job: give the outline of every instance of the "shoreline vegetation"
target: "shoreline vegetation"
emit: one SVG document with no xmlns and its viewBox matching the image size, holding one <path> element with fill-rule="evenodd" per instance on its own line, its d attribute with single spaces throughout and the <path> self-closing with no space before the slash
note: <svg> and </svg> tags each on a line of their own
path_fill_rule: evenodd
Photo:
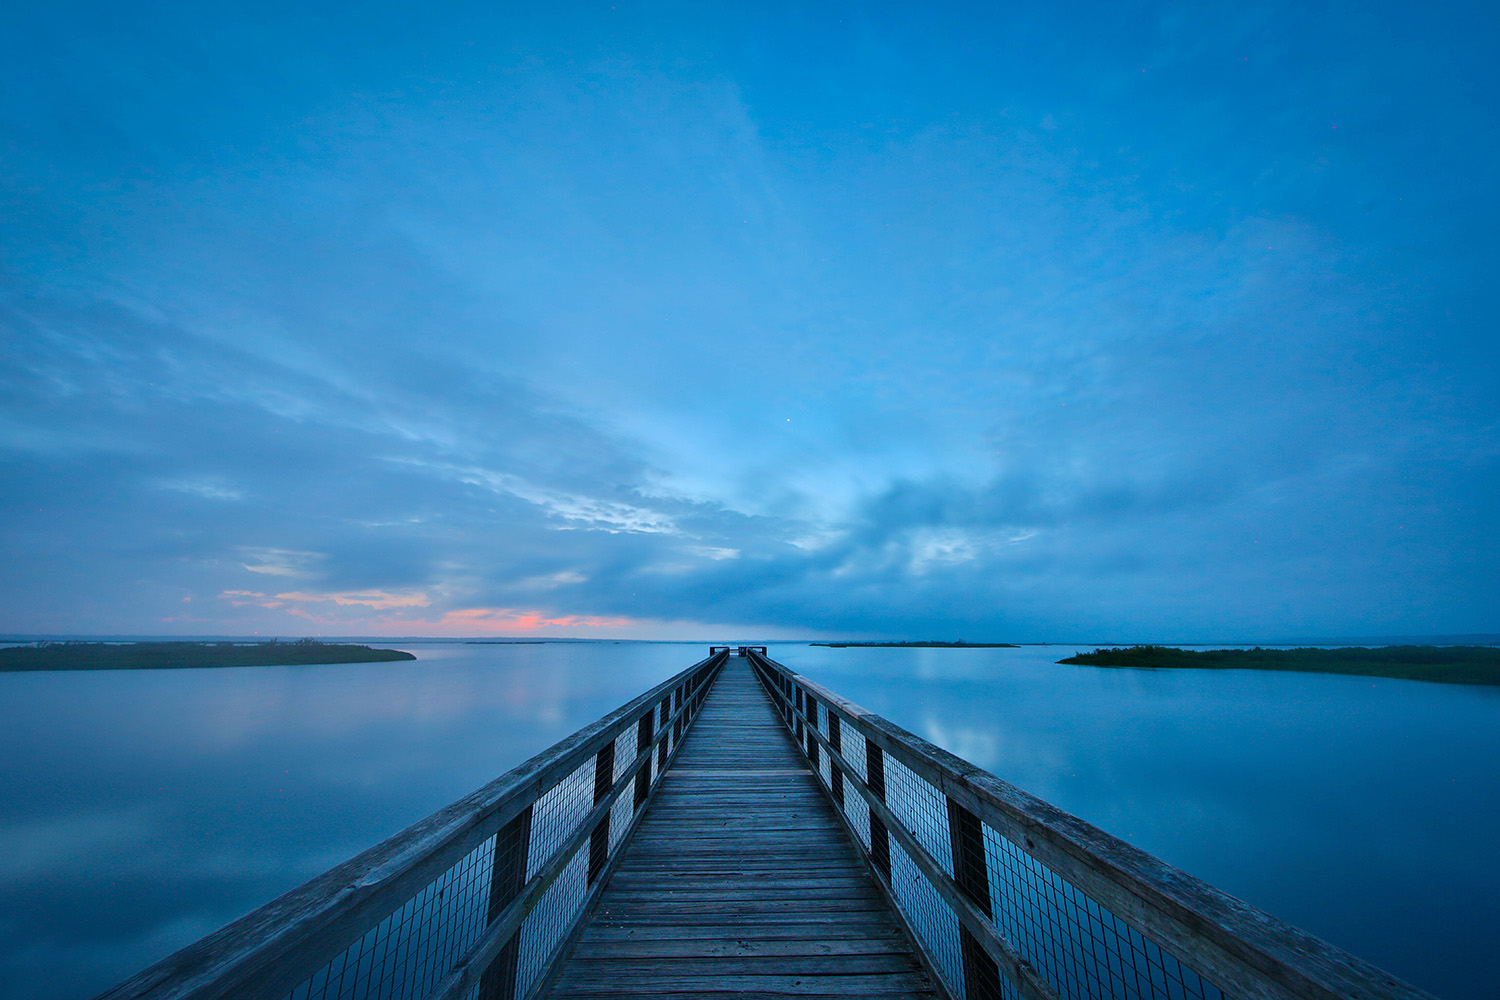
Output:
<svg viewBox="0 0 1500 1000">
<path fill-rule="evenodd" d="M 1109 667 L 1146 668 L 1252 669 L 1341 674 L 1460 684 L 1500 686 L 1500 649 L 1487 646 L 1415 646 L 1267 649 L 1261 647 L 1196 651 L 1170 647 L 1146 645 L 1129 647 L 1102 648 L 1063 659 L 1057 663 Z"/>
<path fill-rule="evenodd" d="M 0 672 L 63 670 L 165 669 L 338 664 L 416 660 L 414 655 L 405 651 L 348 644 L 323 643 L 309 638 L 290 642 L 272 641 L 247 643 L 174 641 L 114 643 L 82 641 L 44 642 L 38 644 L 0 649 Z"/>
<path fill-rule="evenodd" d="M 839 642 L 809 642 L 809 646 L 835 648 L 1019 648 L 1017 644 L 956 641 L 932 641 L 861 641 Z"/>
</svg>

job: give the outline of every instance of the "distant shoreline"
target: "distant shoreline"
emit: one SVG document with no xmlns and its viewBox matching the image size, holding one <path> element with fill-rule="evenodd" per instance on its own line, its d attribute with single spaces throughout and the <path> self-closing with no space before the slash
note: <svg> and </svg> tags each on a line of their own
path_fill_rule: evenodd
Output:
<svg viewBox="0 0 1500 1000">
<path fill-rule="evenodd" d="M 116 643 L 75 641 L 43 643 L 0 650 L 0 672 L 148 669 L 194 669 L 228 667 L 322 665 L 416 660 L 414 655 L 404 651 L 349 644 L 336 644 L 304 640 L 289 642 L 136 642 Z"/>
<path fill-rule="evenodd" d="M 1265 648 L 1196 650 L 1150 645 L 1118 648 L 1103 648 L 1062 659 L 1057 663 L 1118 668 L 1173 669 L 1247 669 L 1338 674 L 1458 684 L 1500 686 L 1500 649 L 1487 646 L 1413 646 L 1269 649 Z"/>
<path fill-rule="evenodd" d="M 1017 644 L 1000 643 L 967 642 L 961 641 L 900 641 L 878 642 L 813 642 L 808 645 L 832 648 L 1020 648 Z"/>
</svg>

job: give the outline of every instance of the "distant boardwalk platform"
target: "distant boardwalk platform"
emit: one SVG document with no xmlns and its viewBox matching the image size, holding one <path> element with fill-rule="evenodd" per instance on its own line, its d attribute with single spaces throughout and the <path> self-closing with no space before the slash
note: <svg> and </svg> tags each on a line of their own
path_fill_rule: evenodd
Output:
<svg viewBox="0 0 1500 1000">
<path fill-rule="evenodd" d="M 926 997 L 1055 1000 L 1256 998 L 1260 1000 L 1432 1000 L 1372 965 L 1236 900 L 875 715 L 767 657 L 764 647 L 713 647 L 709 656 L 466 797 L 104 993 L 100 1000 L 487 1000 L 664 997 Z"/>
</svg>

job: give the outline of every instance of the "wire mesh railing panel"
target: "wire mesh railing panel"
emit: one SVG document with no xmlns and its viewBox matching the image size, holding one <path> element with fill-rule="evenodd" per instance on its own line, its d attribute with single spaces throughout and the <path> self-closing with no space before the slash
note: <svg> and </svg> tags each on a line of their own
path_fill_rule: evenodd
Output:
<svg viewBox="0 0 1500 1000">
<path fill-rule="evenodd" d="M 632 797 L 627 793 L 618 797 L 611 807 L 609 818 L 609 855 L 613 857 L 630 828 L 636 812 Z"/>
<path fill-rule="evenodd" d="M 632 726 L 617 736 L 613 742 L 613 772 L 611 778 L 611 783 L 617 782 L 631 767 L 637 757 L 637 730 Z"/>
<path fill-rule="evenodd" d="M 952 850 L 948 825 L 947 798 L 889 753 L 885 758 L 886 805 L 949 877 L 953 877 Z"/>
<path fill-rule="evenodd" d="M 565 841 L 577 830 L 580 823 L 594 807 L 595 758 L 591 757 L 556 785 L 540 796 L 534 806 L 530 840 L 530 858 L 527 869 L 527 879 L 534 877 L 554 856 Z"/>
<path fill-rule="evenodd" d="M 486 926 L 496 838 L 491 837 L 470 852 L 290 993 L 287 1000 L 417 1000 L 427 995 L 458 958 L 476 942 Z"/>
<path fill-rule="evenodd" d="M 527 916 L 519 931 L 519 952 L 515 996 L 524 998 L 540 976 L 545 974 L 554 951 L 571 929 L 577 916 L 585 901 L 588 890 L 587 879 L 590 853 L 585 849 L 576 853 L 556 880 L 548 887 L 535 907 Z"/>
<path fill-rule="evenodd" d="M 995 830 L 984 827 L 984 844 L 996 927 L 1026 961 L 1035 967 L 1064 1000 L 1221 1000 L 1226 995 L 1210 983 Z"/>
<path fill-rule="evenodd" d="M 863 782 L 868 782 L 868 777 L 866 761 L 867 753 L 865 737 L 857 727 L 845 719 L 841 719 L 841 732 L 842 756 L 849 765 L 850 771 Z"/>
<path fill-rule="evenodd" d="M 847 765 L 850 775 L 862 782 L 866 779 L 865 766 L 866 744 L 864 736 L 846 720 L 840 718 L 840 753 Z M 843 788 L 843 811 L 866 853 L 870 852 L 870 812 L 868 804 L 852 785 L 846 783 Z"/>
<path fill-rule="evenodd" d="M 958 922 L 950 907 L 900 845 L 893 842 L 890 849 L 891 864 L 890 887 L 911 929 L 920 940 L 926 953 L 954 997 L 964 997 L 964 981 Z"/>
<path fill-rule="evenodd" d="M 660 710 L 663 720 L 664 734 L 658 749 L 659 755 L 659 761 L 663 761 L 670 757 L 675 750 L 674 725 L 670 720 L 674 711 L 674 699 L 667 699 Z"/>
<path fill-rule="evenodd" d="M 861 797 L 851 791 L 846 793 L 845 800 L 844 812 L 867 855 L 871 849 L 870 830 L 870 809 Z"/>
</svg>

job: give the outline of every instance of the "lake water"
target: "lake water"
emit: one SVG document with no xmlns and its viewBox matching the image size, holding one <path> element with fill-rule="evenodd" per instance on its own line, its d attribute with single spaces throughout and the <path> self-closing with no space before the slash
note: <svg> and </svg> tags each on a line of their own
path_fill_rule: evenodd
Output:
<svg viewBox="0 0 1500 1000">
<path fill-rule="evenodd" d="M 0 674 L 0 996 L 22 1000 L 85 998 L 461 796 L 704 655 L 701 644 L 587 643 L 479 645 L 411 644 L 418 662 L 213 670 Z M 1493 995 L 1490 953 L 1500 934 L 1500 859 L 1494 832 L 1500 805 L 1500 690 L 1367 678 L 1244 671 L 1141 671 L 1055 665 L 1072 647 L 985 650 L 837 649 L 772 644 L 772 656 L 872 710 L 1200 877 L 1450 1000 Z"/>
</svg>

